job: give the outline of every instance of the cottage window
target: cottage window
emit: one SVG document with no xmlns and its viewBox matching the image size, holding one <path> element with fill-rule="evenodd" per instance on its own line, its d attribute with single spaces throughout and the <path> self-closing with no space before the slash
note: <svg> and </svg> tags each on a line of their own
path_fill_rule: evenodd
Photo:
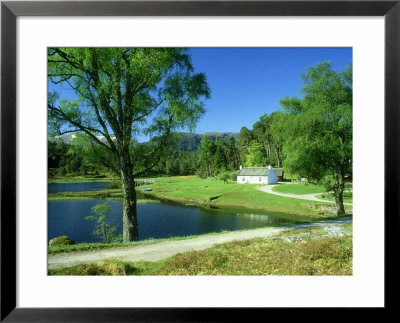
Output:
<svg viewBox="0 0 400 323">
<path fill-rule="evenodd" d="M 245 178 L 243 176 L 243 181 L 245 181 Z"/>
<path fill-rule="evenodd" d="M 260 176 L 259 179 L 260 183 L 262 179 L 261 178 Z"/>
</svg>

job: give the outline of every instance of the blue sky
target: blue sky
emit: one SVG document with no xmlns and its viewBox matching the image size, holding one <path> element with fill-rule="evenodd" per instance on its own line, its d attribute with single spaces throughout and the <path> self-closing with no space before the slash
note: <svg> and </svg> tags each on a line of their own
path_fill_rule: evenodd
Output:
<svg viewBox="0 0 400 323">
<path fill-rule="evenodd" d="M 271 113 L 280 109 L 279 101 L 286 96 L 301 96 L 302 81 L 301 74 L 306 72 L 307 67 L 325 61 L 331 61 L 334 70 L 341 71 L 352 62 L 352 48 L 191 48 L 190 52 L 195 72 L 205 72 L 211 91 L 211 98 L 205 101 L 207 111 L 197 125 L 194 133 L 217 132 L 239 132 L 243 126 L 250 128 L 265 113 Z M 74 97 L 72 90 L 58 87 L 61 92 L 61 97 L 70 98 Z M 137 138 L 140 142 L 147 141 L 146 137 L 141 136 Z M 49 85 L 51 91 L 55 86 Z M 189 129 L 182 129 L 183 132 Z"/>
<path fill-rule="evenodd" d="M 207 112 L 198 123 L 195 132 L 200 133 L 215 131 L 220 132 L 239 132 L 242 126 L 250 127 L 265 113 L 270 113 L 280 109 L 279 101 L 286 96 L 301 96 L 302 81 L 300 75 L 305 72 L 307 67 L 325 61 L 331 61 L 334 70 L 341 71 L 352 62 L 352 48 L 191 48 L 192 62 L 196 71 L 206 73 L 208 82 L 212 92 L 211 99 L 206 101 Z"/>
</svg>

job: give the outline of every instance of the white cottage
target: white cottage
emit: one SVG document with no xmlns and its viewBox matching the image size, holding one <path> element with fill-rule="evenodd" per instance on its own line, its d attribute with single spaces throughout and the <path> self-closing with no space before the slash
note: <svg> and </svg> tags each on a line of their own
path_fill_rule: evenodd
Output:
<svg viewBox="0 0 400 323">
<path fill-rule="evenodd" d="M 244 167 L 240 166 L 239 172 L 237 176 L 237 184 L 243 184 L 247 183 L 252 184 L 277 184 L 277 177 L 276 173 L 272 167 L 273 166 L 263 167 Z"/>
</svg>

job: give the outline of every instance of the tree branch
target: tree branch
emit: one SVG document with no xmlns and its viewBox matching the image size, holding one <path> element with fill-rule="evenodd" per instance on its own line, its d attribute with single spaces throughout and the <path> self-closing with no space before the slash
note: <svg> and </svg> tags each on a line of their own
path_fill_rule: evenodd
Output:
<svg viewBox="0 0 400 323">
<path fill-rule="evenodd" d="M 140 157 L 144 157 L 144 164 L 147 165 L 144 170 L 142 170 L 136 173 L 134 173 L 134 176 L 138 176 L 141 175 L 154 167 L 157 162 L 159 162 L 160 158 L 161 158 L 161 154 L 154 158 L 154 154 L 166 145 L 167 140 L 171 130 L 173 117 L 171 114 L 168 121 L 168 126 L 165 133 L 161 137 L 159 145 L 153 149 L 149 152 L 143 155 L 139 155 L 136 157 L 134 162 L 132 162 L 132 166 L 135 166 Z M 151 157 L 152 158 L 153 162 L 149 164 L 148 161 Z"/>
<path fill-rule="evenodd" d="M 103 133 L 97 129 L 92 128 L 83 126 L 83 125 L 69 118 L 61 109 L 54 107 L 49 104 L 48 105 L 48 109 L 49 109 L 62 117 L 62 119 L 77 127 L 79 129 L 87 134 L 96 142 L 100 145 L 106 148 L 114 154 L 115 153 L 112 148 L 108 146 L 99 140 L 92 132 L 94 132 Z"/>
<path fill-rule="evenodd" d="M 151 109 L 147 112 L 133 119 L 132 122 L 134 122 L 138 121 L 143 118 L 148 116 L 158 108 L 165 100 L 166 99 L 163 99 L 158 103 Z"/>
</svg>

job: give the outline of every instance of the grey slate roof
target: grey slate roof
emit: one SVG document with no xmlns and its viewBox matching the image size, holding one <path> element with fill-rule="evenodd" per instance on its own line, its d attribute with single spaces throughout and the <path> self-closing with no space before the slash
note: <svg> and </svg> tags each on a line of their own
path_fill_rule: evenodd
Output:
<svg viewBox="0 0 400 323">
<path fill-rule="evenodd" d="M 237 177 L 238 176 L 268 176 L 268 167 L 245 167 L 238 171 Z M 275 171 L 276 176 L 282 176 L 283 170 L 283 168 L 273 168 L 274 173 Z"/>
<path fill-rule="evenodd" d="M 240 170 L 239 171 L 238 176 L 267 176 L 268 174 L 268 168 L 266 167 L 245 167 Z"/>
</svg>

